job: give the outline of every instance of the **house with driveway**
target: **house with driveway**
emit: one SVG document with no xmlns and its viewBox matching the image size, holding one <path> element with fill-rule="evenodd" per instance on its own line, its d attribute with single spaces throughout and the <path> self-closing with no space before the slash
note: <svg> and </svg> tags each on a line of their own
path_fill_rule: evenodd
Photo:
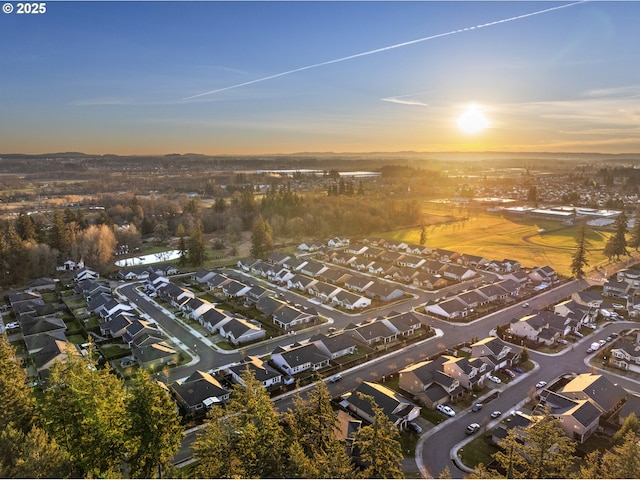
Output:
<svg viewBox="0 0 640 480">
<path fill-rule="evenodd" d="M 347 397 L 343 401 L 347 409 L 367 422 L 372 424 L 375 415 L 371 401 L 375 403 L 399 430 L 405 430 L 408 423 L 419 416 L 421 408 L 398 393 L 382 385 L 370 382 L 363 382 Z"/>
<path fill-rule="evenodd" d="M 464 395 L 465 390 L 460 384 L 459 380 L 446 373 L 443 366 L 449 359 L 454 357 L 441 356 L 433 360 L 426 360 L 411 365 L 399 371 L 399 388 L 412 395 L 412 398 L 420 404 L 434 410 L 440 404 L 456 401 Z"/>
</svg>

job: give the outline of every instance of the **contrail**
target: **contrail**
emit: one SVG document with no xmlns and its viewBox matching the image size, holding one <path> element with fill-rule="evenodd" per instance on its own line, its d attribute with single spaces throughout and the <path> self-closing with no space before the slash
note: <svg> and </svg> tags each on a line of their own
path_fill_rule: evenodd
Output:
<svg viewBox="0 0 640 480">
<path fill-rule="evenodd" d="M 559 6 L 549 8 L 482 24 L 433 35 L 388 46 L 339 58 L 298 68 L 245 82 L 213 90 L 183 98 L 182 100 L 188 100 L 209 95 L 258 83 L 299 72 L 316 68 L 378 53 L 422 42 L 474 30 L 476 30 L 522 19 L 558 10 L 570 7 L 587 2 L 589 0 L 582 0 Z"/>
</svg>

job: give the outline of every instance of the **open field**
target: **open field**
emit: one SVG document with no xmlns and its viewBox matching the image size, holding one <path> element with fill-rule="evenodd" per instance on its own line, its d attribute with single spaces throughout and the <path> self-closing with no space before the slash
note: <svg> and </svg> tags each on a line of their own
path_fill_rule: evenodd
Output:
<svg viewBox="0 0 640 480">
<path fill-rule="evenodd" d="M 507 258 L 520 261 L 522 265 L 528 267 L 550 265 L 561 274 L 570 275 L 571 258 L 576 246 L 577 227 L 563 225 L 558 222 L 546 221 L 538 219 L 504 217 L 497 213 L 480 211 L 468 213 L 468 218 L 446 223 L 440 223 L 427 226 L 427 236 L 426 245 L 432 248 L 440 248 L 482 256 L 490 260 L 501 260 Z M 591 267 L 607 260 L 601 250 L 612 233 L 588 229 L 587 234 L 590 244 L 588 258 Z M 382 238 L 405 241 L 417 244 L 420 238 L 420 228 L 413 228 L 381 233 Z M 424 208 L 425 218 L 446 220 L 453 212 L 451 207 L 428 204 Z M 463 218 L 467 213 L 460 213 L 457 218 Z"/>
</svg>

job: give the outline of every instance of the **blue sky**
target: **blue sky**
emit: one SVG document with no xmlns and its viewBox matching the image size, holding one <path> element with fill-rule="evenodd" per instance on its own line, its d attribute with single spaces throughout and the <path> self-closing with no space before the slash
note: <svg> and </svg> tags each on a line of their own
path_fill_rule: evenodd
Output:
<svg viewBox="0 0 640 480">
<path fill-rule="evenodd" d="M 375 151 L 505 151 L 640 152 L 640 2 L 463 2 L 459 1 L 367 2 L 131 2 L 115 2 L 47 2 L 47 13 L 34 15 L 0 14 L 0 152 L 40 153 L 62 151 L 128 154 L 200 153 L 213 154 L 289 153 L 304 151 L 362 152 Z M 471 106 L 483 116 L 485 127 L 471 133 L 460 128 L 457 121 Z"/>
</svg>

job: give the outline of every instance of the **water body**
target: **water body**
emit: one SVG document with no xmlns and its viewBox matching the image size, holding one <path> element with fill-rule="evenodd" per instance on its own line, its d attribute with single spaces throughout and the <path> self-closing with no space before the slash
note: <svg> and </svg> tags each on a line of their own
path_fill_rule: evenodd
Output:
<svg viewBox="0 0 640 480">
<path fill-rule="evenodd" d="M 160 252 L 155 254 L 151 254 L 137 257 L 132 257 L 116 261 L 115 264 L 120 267 L 144 265 L 149 264 L 168 261 L 178 259 L 180 256 L 180 250 L 168 250 L 170 251 Z"/>
</svg>

